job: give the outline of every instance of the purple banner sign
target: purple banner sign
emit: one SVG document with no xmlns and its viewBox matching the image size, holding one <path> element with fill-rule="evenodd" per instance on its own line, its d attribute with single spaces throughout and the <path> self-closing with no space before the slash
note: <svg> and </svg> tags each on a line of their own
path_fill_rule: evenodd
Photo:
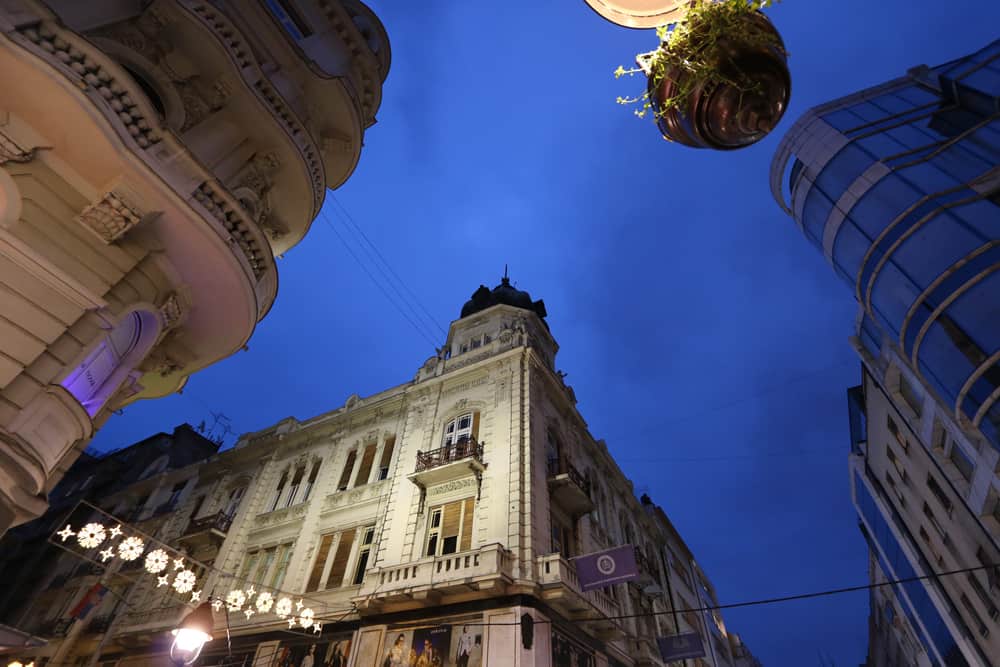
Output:
<svg viewBox="0 0 1000 667">
<path fill-rule="evenodd" d="M 677 635 L 656 638 L 663 662 L 668 662 L 685 659 L 702 657 L 706 655 L 699 632 L 693 632 Z"/>
<path fill-rule="evenodd" d="M 631 580 L 637 578 L 639 574 L 635 556 L 635 549 L 631 544 L 571 559 L 575 565 L 580 585 L 583 591 L 588 591 Z"/>
</svg>

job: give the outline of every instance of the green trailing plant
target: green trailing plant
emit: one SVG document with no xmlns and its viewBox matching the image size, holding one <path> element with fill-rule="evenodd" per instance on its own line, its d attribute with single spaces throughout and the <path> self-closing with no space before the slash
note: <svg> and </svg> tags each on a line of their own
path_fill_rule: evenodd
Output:
<svg viewBox="0 0 1000 667">
<path fill-rule="evenodd" d="M 717 45 L 722 40 L 737 40 L 752 47 L 774 48 L 787 55 L 778 37 L 762 29 L 746 18 L 779 0 L 692 0 L 687 14 L 677 23 L 657 28 L 660 45 L 656 50 L 636 56 L 637 68 L 627 69 L 620 65 L 614 73 L 616 78 L 641 73 L 647 77 L 649 85 L 643 94 L 633 97 L 618 97 L 617 102 L 623 105 L 642 104 L 634 113 L 642 119 L 651 109 L 656 120 L 675 108 L 683 114 L 685 101 L 697 86 L 727 84 L 745 93 L 756 90 L 757 85 L 750 77 L 725 66 L 719 59 Z M 659 88 L 666 76 L 673 83 L 672 96 L 654 104 L 651 93 Z"/>
</svg>

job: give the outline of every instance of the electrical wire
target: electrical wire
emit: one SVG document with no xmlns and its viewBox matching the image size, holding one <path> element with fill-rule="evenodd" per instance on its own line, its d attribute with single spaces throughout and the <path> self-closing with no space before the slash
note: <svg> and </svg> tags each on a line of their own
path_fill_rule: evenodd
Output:
<svg viewBox="0 0 1000 667">
<path fill-rule="evenodd" d="M 375 277 L 347 242 L 322 208 L 319 215 L 344 246 L 347 251 L 362 269 L 369 278 L 396 309 L 410 324 L 432 347 L 436 349 L 436 343 L 424 330 L 420 328 L 392 297 L 386 289 Z"/>
<path fill-rule="evenodd" d="M 357 233 L 374 252 L 398 283 L 408 294 L 410 298 L 422 312 L 426 321 L 430 323 L 440 331 L 442 335 L 447 335 L 447 329 L 438 322 L 423 305 L 418 296 L 411 291 L 405 281 L 396 273 L 391 264 L 387 261 L 378 248 L 364 232 L 337 197 L 334 195 L 333 191 L 328 191 L 328 196 L 340 210 L 344 218 L 349 221 Z"/>
<path fill-rule="evenodd" d="M 751 600 L 747 601 L 688 608 L 679 608 L 667 610 L 605 616 L 595 620 L 622 620 L 636 618 L 649 618 L 688 612 L 701 612 L 749 607 L 783 603 L 875 589 L 894 585 L 940 578 L 1000 567 L 1000 563 L 984 565 L 879 582 L 796 594 Z M 521 621 L 509 622 L 467 622 L 463 621 L 463 625 L 476 626 L 519 626 Z M 552 621 L 535 619 L 534 624 L 548 624 Z"/>
</svg>

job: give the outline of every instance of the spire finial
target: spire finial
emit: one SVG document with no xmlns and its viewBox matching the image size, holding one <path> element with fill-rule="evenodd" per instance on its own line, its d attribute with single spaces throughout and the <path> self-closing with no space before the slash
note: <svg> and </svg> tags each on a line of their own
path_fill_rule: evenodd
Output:
<svg viewBox="0 0 1000 667">
<path fill-rule="evenodd" d="M 508 266 L 505 262 L 505 266 L 504 275 L 502 281 L 505 284 L 509 283 L 508 268 Z"/>
</svg>

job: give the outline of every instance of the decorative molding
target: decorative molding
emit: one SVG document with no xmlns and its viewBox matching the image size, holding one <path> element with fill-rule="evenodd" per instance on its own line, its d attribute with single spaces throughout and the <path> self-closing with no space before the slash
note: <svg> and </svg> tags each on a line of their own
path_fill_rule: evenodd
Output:
<svg viewBox="0 0 1000 667">
<path fill-rule="evenodd" d="M 18 29 L 18 34 L 45 53 L 40 55 L 58 68 L 69 78 L 85 89 L 92 88 L 106 102 L 108 114 L 123 124 L 125 130 L 141 148 L 147 149 L 159 142 L 161 138 L 156 127 L 157 123 L 146 118 L 145 111 L 138 106 L 135 100 L 140 98 L 140 94 L 130 94 L 136 87 L 130 82 L 117 79 L 109 68 L 101 64 L 108 59 L 88 42 L 52 23 L 42 23 Z"/>
<path fill-rule="evenodd" d="M 338 509 L 378 499 L 388 492 L 390 479 L 385 479 L 345 491 L 341 491 L 325 496 L 321 512 L 326 513 Z"/>
<path fill-rule="evenodd" d="M 139 224 L 143 219 L 143 212 L 133 203 L 136 199 L 117 188 L 106 192 L 100 200 L 87 206 L 74 219 L 106 244 L 111 244 L 123 236 L 126 232 Z"/>
<path fill-rule="evenodd" d="M 254 276 L 259 281 L 267 269 L 266 255 L 270 255 L 270 249 L 243 207 L 231 201 L 231 195 L 220 185 L 211 181 L 204 181 L 192 194 L 194 199 L 204 207 L 230 234 L 233 243 L 238 246 L 250 266 Z"/>
<path fill-rule="evenodd" d="M 163 332 L 176 328 L 180 324 L 187 313 L 187 305 L 184 303 L 176 292 L 171 292 L 159 306 L 159 310 L 163 324 Z"/>
<path fill-rule="evenodd" d="M 99 310 L 109 306 L 106 301 L 19 239 L 5 230 L 0 229 L 0 257 L 5 257 L 21 268 L 26 274 L 39 281 L 77 307 L 83 310 Z"/>
<path fill-rule="evenodd" d="M 284 524 L 299 520 L 305 515 L 308 503 L 299 503 L 295 505 L 259 515 L 254 520 L 251 532 L 270 527 Z"/>
<path fill-rule="evenodd" d="M 454 480 L 427 489 L 427 497 L 441 495 L 451 492 L 469 488 L 475 488 L 477 484 L 476 480 L 470 476 L 470 478 Z"/>
<path fill-rule="evenodd" d="M 8 135 L 0 130 L 0 167 L 8 162 L 21 163 L 26 163 L 33 160 L 37 151 L 43 147 L 33 147 L 28 149 L 24 149 L 19 145 Z"/>
</svg>

